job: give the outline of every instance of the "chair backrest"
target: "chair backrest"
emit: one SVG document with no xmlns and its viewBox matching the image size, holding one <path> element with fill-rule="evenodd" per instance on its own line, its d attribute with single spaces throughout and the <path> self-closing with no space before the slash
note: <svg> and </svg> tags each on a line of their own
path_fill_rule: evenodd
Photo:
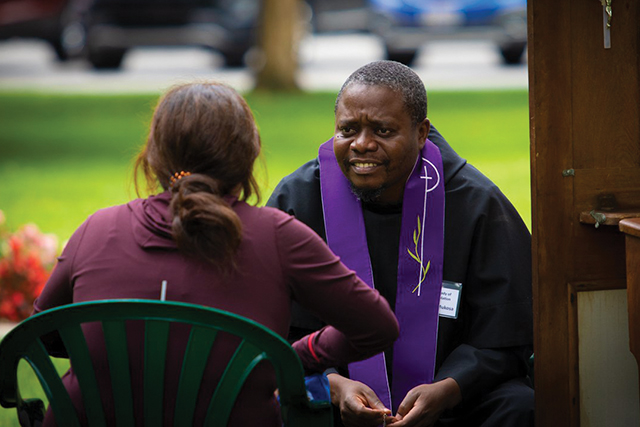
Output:
<svg viewBox="0 0 640 427">
<path fill-rule="evenodd" d="M 50 403 L 58 425 L 79 426 L 79 420 L 71 400 L 42 342 L 42 337 L 56 331 L 64 344 L 80 387 L 85 409 L 90 425 L 105 425 L 104 411 L 93 366 L 81 325 L 88 322 L 98 322 L 102 324 L 112 386 L 115 411 L 119 425 L 134 426 L 134 413 L 125 322 L 134 319 L 143 320 L 145 325 L 144 346 L 144 425 L 153 426 L 162 425 L 163 392 L 166 350 L 170 324 L 177 322 L 191 325 L 189 338 L 183 361 L 175 405 L 176 425 L 191 425 L 200 383 L 218 330 L 238 336 L 242 340 L 222 375 L 208 407 L 205 425 L 226 425 L 233 405 L 246 379 L 259 362 L 266 360 L 272 364 L 275 371 L 283 421 L 289 426 L 332 426 L 331 402 L 309 402 L 304 383 L 304 372 L 299 358 L 289 344 L 281 337 L 261 324 L 228 312 L 198 305 L 175 302 L 147 300 L 107 300 L 72 304 L 41 312 L 17 325 L 0 343 L 0 403 L 4 408 L 17 407 L 20 418 L 33 407 L 33 402 L 21 398 L 17 382 L 17 369 L 20 359 L 26 360 L 34 370 Z"/>
</svg>

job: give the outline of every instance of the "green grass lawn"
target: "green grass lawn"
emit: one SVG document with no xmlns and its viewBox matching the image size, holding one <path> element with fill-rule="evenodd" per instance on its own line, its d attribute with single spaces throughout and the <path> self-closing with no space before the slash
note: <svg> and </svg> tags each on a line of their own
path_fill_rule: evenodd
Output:
<svg viewBox="0 0 640 427">
<path fill-rule="evenodd" d="M 44 392 L 41 388 L 34 372 L 30 367 L 27 362 L 21 361 L 18 368 L 18 372 L 19 384 L 21 393 L 24 398 L 39 398 L 44 402 L 47 407 L 48 401 Z M 18 427 L 19 425 L 15 408 L 7 409 L 0 407 L 0 427 Z M 52 358 L 55 367 L 61 375 L 69 368 L 68 360 Z"/>
<path fill-rule="evenodd" d="M 86 217 L 100 208 L 125 202 L 135 196 L 131 179 L 131 160 L 144 142 L 150 117 L 158 96 L 144 95 L 122 95 L 114 96 L 0 93 L 0 208 L 5 214 L 8 227 L 13 230 L 23 223 L 35 222 L 43 232 L 56 234 L 63 243 Z M 527 91 L 487 92 L 430 92 L 429 97 L 429 118 L 456 150 L 496 183 L 511 200 L 530 227 L 530 194 L 528 108 Z M 293 95 L 247 94 L 247 99 L 254 112 L 261 132 L 266 170 L 259 168 L 264 202 L 280 179 L 317 154 L 317 146 L 332 136 L 334 93 L 305 93 Z M 0 427 L 17 425 L 15 411 L 0 408 Z M 21 377 L 30 389 L 37 387 L 35 378 L 26 367 L 21 367 Z M 65 367 L 65 361 L 56 361 L 61 370 Z"/>
<path fill-rule="evenodd" d="M 106 96 L 37 94 L 0 94 L 0 210 L 4 211 L 10 230 L 28 222 L 36 223 L 44 232 L 55 233 L 63 242 L 86 217 L 99 208 L 125 202 L 135 196 L 131 180 L 131 160 L 145 139 L 150 116 L 157 97 L 149 95 Z M 500 91 L 496 92 L 434 92 L 429 95 L 429 117 L 456 150 L 497 183 L 512 201 L 528 225 L 530 220 L 528 108 L 526 91 Z M 261 175 L 264 201 L 282 176 L 291 172 L 303 162 L 316 156 L 318 145 L 330 137 L 333 131 L 333 93 L 310 93 L 295 95 L 246 95 L 261 130 L 264 158 L 267 168 Z"/>
</svg>

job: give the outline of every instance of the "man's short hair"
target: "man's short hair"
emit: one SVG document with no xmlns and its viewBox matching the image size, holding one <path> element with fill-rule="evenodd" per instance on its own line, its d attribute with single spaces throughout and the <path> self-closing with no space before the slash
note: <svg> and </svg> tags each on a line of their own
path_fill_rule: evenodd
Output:
<svg viewBox="0 0 640 427">
<path fill-rule="evenodd" d="M 407 110 L 414 125 L 421 123 L 427 116 L 427 94 L 423 83 L 419 76 L 409 67 L 398 62 L 385 60 L 381 60 L 372 62 L 363 66 L 351 74 L 342 86 L 336 99 L 334 112 L 337 111 L 337 107 L 343 93 L 346 88 L 353 84 L 359 84 L 380 86 L 384 86 L 401 94 Z"/>
</svg>

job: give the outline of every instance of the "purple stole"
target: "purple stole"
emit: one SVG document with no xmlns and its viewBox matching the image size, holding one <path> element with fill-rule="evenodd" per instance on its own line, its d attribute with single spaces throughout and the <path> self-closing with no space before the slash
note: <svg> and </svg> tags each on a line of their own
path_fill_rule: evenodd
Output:
<svg viewBox="0 0 640 427">
<path fill-rule="evenodd" d="M 396 304 L 395 313 L 400 325 L 400 336 L 394 345 L 393 372 L 391 388 L 388 382 L 384 353 L 349 365 L 350 378 L 367 384 L 394 414 L 409 390 L 418 385 L 433 382 L 437 340 L 438 315 L 442 281 L 444 234 L 444 178 L 440 150 L 428 139 L 405 186 L 403 201 L 398 266 Z M 364 281 L 370 286 L 374 286 L 361 203 L 351 191 L 349 182 L 343 174 L 336 160 L 333 149 L 333 138 L 320 146 L 319 155 L 321 190 L 327 243 L 337 256 Z"/>
</svg>

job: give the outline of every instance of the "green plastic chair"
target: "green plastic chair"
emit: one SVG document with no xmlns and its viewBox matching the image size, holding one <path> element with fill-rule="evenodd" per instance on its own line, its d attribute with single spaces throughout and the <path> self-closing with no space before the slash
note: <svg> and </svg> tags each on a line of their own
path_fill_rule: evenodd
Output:
<svg viewBox="0 0 640 427">
<path fill-rule="evenodd" d="M 170 324 L 176 322 L 192 325 L 188 344 L 185 352 L 177 395 L 175 401 L 175 425 L 191 425 L 200 383 L 208 356 L 219 330 L 241 337 L 241 342 L 225 370 L 209 404 L 205 425 L 226 426 L 233 405 L 246 379 L 259 362 L 267 360 L 273 365 L 276 375 L 282 418 L 285 426 L 332 426 L 331 405 L 329 401 L 309 401 L 304 382 L 304 372 L 300 359 L 288 343 L 281 337 L 261 324 L 231 313 L 203 306 L 176 302 L 145 300 L 107 300 L 72 304 L 45 311 L 27 319 L 10 331 L 0 343 L 0 404 L 6 408 L 16 407 L 21 426 L 35 426 L 44 418 L 44 403 L 39 399 L 23 400 L 17 382 L 17 367 L 21 359 L 26 360 L 34 370 L 50 403 L 58 425 L 68 427 L 80 425 L 78 416 L 41 339 L 43 335 L 57 331 L 64 343 L 82 392 L 85 410 L 91 427 L 105 425 L 104 411 L 87 345 L 80 325 L 87 322 L 102 322 L 113 391 L 117 390 L 113 397 L 118 425 L 134 426 L 134 415 L 125 322 L 134 319 L 145 320 L 144 354 L 144 420 L 146 426 L 161 426 L 163 417 L 163 393 L 165 356 Z"/>
</svg>

